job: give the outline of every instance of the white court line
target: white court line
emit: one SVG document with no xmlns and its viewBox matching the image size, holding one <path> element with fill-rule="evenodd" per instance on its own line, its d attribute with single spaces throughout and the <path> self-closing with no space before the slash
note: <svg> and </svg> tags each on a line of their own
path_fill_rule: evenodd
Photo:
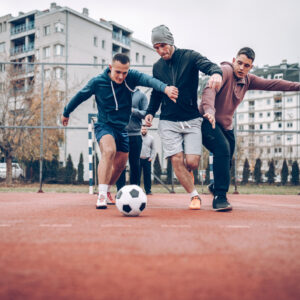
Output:
<svg viewBox="0 0 300 300">
<path fill-rule="evenodd" d="M 0 227 L 11 227 L 11 224 L 0 224 Z"/>
<path fill-rule="evenodd" d="M 290 226 L 286 225 L 288 226 L 280 225 L 278 226 L 277 227 L 277 228 L 282 229 L 300 229 L 300 225 L 298 226 L 296 225 L 294 226 Z"/>
<path fill-rule="evenodd" d="M 169 224 L 171 225 L 167 224 L 162 224 L 161 227 L 164 228 L 189 228 L 192 226 L 183 224 L 182 225 L 178 224 Z"/>
<path fill-rule="evenodd" d="M 38 226 L 43 227 L 72 227 L 72 224 L 41 224 Z"/>
<path fill-rule="evenodd" d="M 101 227 L 108 228 L 120 228 L 124 227 L 125 228 L 132 227 L 132 225 L 115 224 L 114 224 L 105 224 L 101 225 Z"/>
<path fill-rule="evenodd" d="M 225 227 L 227 228 L 231 228 L 240 229 L 250 228 L 250 226 L 248 225 L 226 225 Z M 222 225 L 221 227 L 223 227 Z"/>
<path fill-rule="evenodd" d="M 295 208 L 300 208 L 300 205 L 294 204 L 268 204 L 271 206 L 280 207 Z"/>
</svg>

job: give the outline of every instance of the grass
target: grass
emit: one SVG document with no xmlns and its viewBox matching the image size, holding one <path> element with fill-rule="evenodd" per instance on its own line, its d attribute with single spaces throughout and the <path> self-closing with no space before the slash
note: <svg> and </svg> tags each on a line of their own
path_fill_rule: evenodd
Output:
<svg viewBox="0 0 300 300">
<path fill-rule="evenodd" d="M 287 185 L 289 186 L 273 185 L 268 185 L 266 184 L 262 185 L 250 184 L 245 185 L 239 185 L 237 189 L 240 194 L 263 194 L 286 195 L 298 195 L 300 192 L 300 186 L 295 186 Z M 44 192 L 51 193 L 88 193 L 89 189 L 88 185 L 71 185 L 49 184 L 43 184 L 42 189 Z M 11 186 L 7 186 L 3 181 L 0 185 L 0 192 L 37 192 L 39 189 L 39 184 L 37 183 L 31 184 L 15 183 Z M 163 186 L 159 185 L 152 185 L 152 193 L 169 193 Z M 185 193 L 183 187 L 179 185 L 175 185 L 173 190 L 177 193 Z M 199 185 L 195 187 L 197 188 L 198 192 L 203 193 L 208 193 L 207 187 Z M 234 192 L 234 186 L 230 186 L 229 194 Z M 116 191 L 115 187 L 113 187 L 112 192 L 115 193 Z M 169 186 L 170 190 L 171 188 L 170 184 Z"/>
</svg>

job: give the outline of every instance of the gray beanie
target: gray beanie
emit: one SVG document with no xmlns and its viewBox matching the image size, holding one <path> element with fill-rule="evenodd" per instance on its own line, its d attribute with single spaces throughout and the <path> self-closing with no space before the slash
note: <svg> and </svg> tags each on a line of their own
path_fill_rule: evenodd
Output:
<svg viewBox="0 0 300 300">
<path fill-rule="evenodd" d="M 153 46 L 154 45 L 160 43 L 166 43 L 164 44 L 174 45 L 174 40 L 173 36 L 168 27 L 164 25 L 160 25 L 152 29 L 152 34 L 151 38 Z"/>
</svg>

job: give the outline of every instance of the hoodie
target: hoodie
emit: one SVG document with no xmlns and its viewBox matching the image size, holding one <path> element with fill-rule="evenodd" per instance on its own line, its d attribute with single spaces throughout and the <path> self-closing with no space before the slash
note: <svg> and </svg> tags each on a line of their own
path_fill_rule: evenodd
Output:
<svg viewBox="0 0 300 300">
<path fill-rule="evenodd" d="M 132 100 L 132 94 L 136 86 L 140 86 L 151 87 L 156 90 L 163 93 L 167 85 L 160 81 L 146 74 L 138 72 L 139 71 L 129 69 L 126 79 L 120 84 L 113 82 L 109 76 L 110 68 L 106 68 L 103 73 L 91 79 L 84 88 L 77 93 L 64 108 L 63 116 L 69 117 L 70 113 L 75 110 L 76 107 L 93 95 L 95 95 L 95 99 L 97 104 L 98 114 L 98 119 L 96 124 L 107 124 L 115 128 L 124 129 L 128 123 L 131 114 Z"/>
<path fill-rule="evenodd" d="M 300 83 L 283 80 L 269 79 L 261 78 L 253 74 L 247 74 L 246 78 L 239 79 L 234 75 L 232 63 L 226 62 L 221 63 L 221 67 L 223 74 L 222 87 L 218 90 L 212 89 L 207 86 L 202 93 L 202 100 L 199 109 L 201 114 L 209 113 L 215 116 L 215 120 L 226 130 L 230 130 L 233 128 L 232 123 L 234 113 L 237 107 L 242 101 L 245 95 L 248 90 L 284 91 L 300 91 Z"/>
</svg>

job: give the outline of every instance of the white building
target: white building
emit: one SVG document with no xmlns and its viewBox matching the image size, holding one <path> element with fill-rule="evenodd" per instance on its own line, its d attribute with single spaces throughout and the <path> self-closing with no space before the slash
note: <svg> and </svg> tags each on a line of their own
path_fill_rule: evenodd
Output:
<svg viewBox="0 0 300 300">
<path fill-rule="evenodd" d="M 255 163 L 257 158 L 262 159 L 262 170 L 264 174 L 268 169 L 268 162 L 273 159 L 276 170 L 276 174 L 280 174 L 282 166 L 283 160 L 286 159 L 289 167 L 289 171 L 291 171 L 292 162 L 296 160 L 300 162 L 300 92 L 279 92 L 257 91 L 248 91 L 243 101 L 239 106 L 237 110 L 237 118 L 238 140 L 237 144 L 238 150 L 238 174 L 242 175 L 244 161 L 248 157 L 251 171 L 254 170 Z M 284 79 L 294 81 L 299 81 L 300 72 L 298 64 L 288 64 L 284 60 L 279 66 L 267 66 L 255 69 L 253 73 L 259 76 L 270 79 Z"/>
<path fill-rule="evenodd" d="M 119 52 L 126 54 L 131 58 L 131 66 L 151 75 L 152 65 L 158 58 L 151 45 L 133 38 L 133 31 L 115 22 L 107 21 L 102 19 L 96 20 L 89 17 L 88 9 L 84 7 L 81 13 L 67 7 L 61 7 L 52 2 L 50 8 L 42 11 L 37 10 L 26 13 L 20 12 L 16 18 L 9 15 L 0 17 L 0 61 L 4 59 L 17 62 L 30 62 L 57 63 L 57 65 L 44 64 L 44 80 L 55 78 L 59 84 L 59 96 L 64 106 L 74 94 L 86 84 L 88 80 L 102 72 L 111 60 L 113 55 Z M 61 145 L 60 162 L 65 162 L 67 155 L 71 154 L 74 165 L 77 169 L 80 153 L 83 153 L 84 161 L 85 180 L 88 180 L 88 132 L 84 129 L 72 130 L 68 128 L 65 132 L 65 144 Z M 88 127 L 88 113 L 97 113 L 95 99 L 89 99 L 78 107 L 71 115 L 69 127 Z M 33 65 L 27 65 L 22 84 L 24 90 L 28 89 L 34 81 Z M 4 72 L 4 65 L 0 64 L 0 71 Z M 79 63 L 83 65 L 71 65 Z M 149 90 L 146 94 L 149 98 Z"/>
</svg>

